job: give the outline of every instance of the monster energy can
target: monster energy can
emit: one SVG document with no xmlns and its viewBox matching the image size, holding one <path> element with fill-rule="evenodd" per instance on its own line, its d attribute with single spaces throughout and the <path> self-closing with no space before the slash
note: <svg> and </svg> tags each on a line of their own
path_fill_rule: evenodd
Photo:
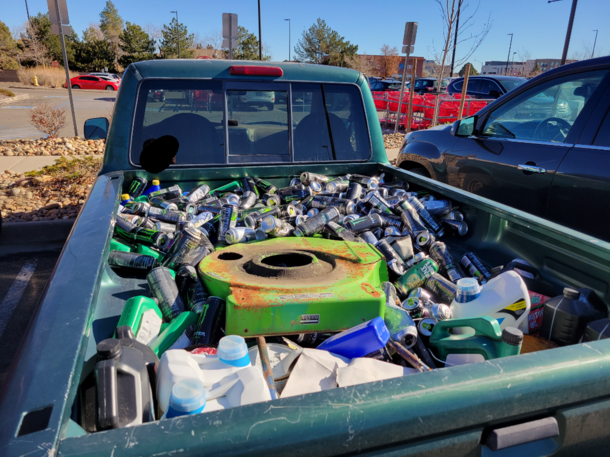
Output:
<svg viewBox="0 0 610 457">
<path fill-rule="evenodd" d="M 141 196 L 147 185 L 148 181 L 144 178 L 136 177 L 131 182 L 127 191 L 128 194 L 134 199 Z"/>
<path fill-rule="evenodd" d="M 208 195 L 210 191 L 210 187 L 204 184 L 191 190 L 186 196 L 186 198 L 189 202 L 194 203 L 198 202 L 204 199 Z"/>
<path fill-rule="evenodd" d="M 156 260 L 154 257 L 131 252 L 117 251 L 116 250 L 110 252 L 108 259 L 108 263 L 112 266 L 132 269 L 145 270 L 149 271 L 156 266 Z"/>
<path fill-rule="evenodd" d="M 185 310 L 185 305 L 179 293 L 178 288 L 168 268 L 162 266 L 153 269 L 147 276 L 147 281 L 153 297 L 157 299 L 159 307 L 166 322 L 170 322 L 181 313 Z"/>
<path fill-rule="evenodd" d="M 238 212 L 237 206 L 232 205 L 228 205 L 222 207 L 219 224 L 218 237 L 219 241 L 224 240 L 228 230 L 235 227 L 237 222 Z"/>
</svg>

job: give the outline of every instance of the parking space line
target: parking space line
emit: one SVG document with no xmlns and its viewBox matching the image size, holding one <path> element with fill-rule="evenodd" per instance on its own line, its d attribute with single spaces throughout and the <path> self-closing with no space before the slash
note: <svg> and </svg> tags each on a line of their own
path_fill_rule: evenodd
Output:
<svg viewBox="0 0 610 457">
<path fill-rule="evenodd" d="M 37 266 L 37 259 L 33 259 L 24 264 L 0 305 L 0 339 L 10 319 L 12 314 L 20 300 Z"/>
</svg>

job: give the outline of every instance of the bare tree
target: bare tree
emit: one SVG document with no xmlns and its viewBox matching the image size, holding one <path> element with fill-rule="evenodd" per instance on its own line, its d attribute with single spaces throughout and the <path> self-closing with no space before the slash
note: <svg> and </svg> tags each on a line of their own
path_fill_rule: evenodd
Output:
<svg viewBox="0 0 610 457">
<path fill-rule="evenodd" d="M 397 48 L 384 44 L 381 48 L 381 53 L 382 57 L 381 59 L 379 72 L 383 75 L 381 76 L 390 77 L 394 74 L 398 73 L 399 68 L 400 58 Z"/>
<path fill-rule="evenodd" d="M 159 47 L 158 45 L 159 41 L 162 37 L 162 28 L 155 25 L 151 23 L 147 23 L 146 25 L 141 28 L 155 41 L 156 47 L 157 52 Z"/>
<path fill-rule="evenodd" d="M 45 67 L 51 63 L 51 59 L 49 56 L 49 51 L 45 44 L 38 38 L 38 30 L 31 22 L 26 24 L 25 33 L 21 33 L 21 39 L 24 45 L 24 50 L 21 54 L 20 57 L 22 61 L 30 60 L 35 62 L 36 66 L 41 65 Z"/>
<path fill-rule="evenodd" d="M 100 28 L 100 24 L 91 22 L 88 28 L 83 32 L 83 36 L 86 41 L 97 40 L 101 40 L 105 39 L 104 34 Z"/>
<path fill-rule="evenodd" d="M 215 58 L 225 58 L 228 54 L 228 50 L 222 49 L 223 39 L 222 32 L 219 30 L 214 30 L 205 35 L 202 39 L 202 43 L 204 48 L 210 50 L 210 57 Z M 263 47 L 265 47 L 265 43 L 263 43 Z"/>
<path fill-rule="evenodd" d="M 373 63 L 374 56 L 370 56 L 365 54 L 360 54 L 353 57 L 346 58 L 347 63 L 349 67 L 364 74 L 368 76 L 374 76 L 378 75 L 377 69 Z"/>
</svg>

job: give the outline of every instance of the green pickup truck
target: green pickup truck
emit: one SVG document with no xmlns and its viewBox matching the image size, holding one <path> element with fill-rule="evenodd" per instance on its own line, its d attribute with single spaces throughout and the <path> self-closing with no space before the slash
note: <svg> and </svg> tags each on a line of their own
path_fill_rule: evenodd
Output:
<svg viewBox="0 0 610 457">
<path fill-rule="evenodd" d="M 610 339 L 424 372 L 393 379 L 117 429 L 87 434 L 77 421 L 78 388 L 85 361 L 95 354 L 97 342 L 112 337 L 127 298 L 143 283 L 116 274 L 107 263 L 121 196 L 134 178 L 158 179 L 164 187 L 179 184 L 185 191 L 204 183 L 214 188 L 248 176 L 262 178 L 279 188 L 288 186 L 292 177 L 306 171 L 331 176 L 358 174 L 408 181 L 413 189 L 425 190 L 458 203 L 470 229 L 465 237 L 444 237 L 454 253 L 476 252 L 486 265 L 503 265 L 518 257 L 535 267 L 555 296 L 565 287 L 593 289 L 606 303 L 610 303 L 610 244 L 494 202 L 391 166 L 387 160 L 376 110 L 365 76 L 355 71 L 316 65 L 204 60 L 138 62 L 128 67 L 121 85 L 108 138 L 103 166 L 59 259 L 0 397 L 0 456 L 71 455 L 292 455 L 479 456 L 608 455 L 610 451 Z M 558 426 L 559 434 L 493 452 L 487 444 L 490 433 L 520 425 L 525 434 L 530 424 L 550 417 Z M 140 165 L 140 152 L 155 139 L 170 134 L 179 140 L 179 151 L 163 172 L 149 174 Z M 87 135 L 105 137 L 103 121 Z M 265 110 L 253 102 L 264 99 Z"/>
</svg>

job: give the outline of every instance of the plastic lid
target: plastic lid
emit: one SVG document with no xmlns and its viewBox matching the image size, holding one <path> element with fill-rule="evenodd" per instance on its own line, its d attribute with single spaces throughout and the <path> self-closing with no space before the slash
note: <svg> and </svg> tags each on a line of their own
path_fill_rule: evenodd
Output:
<svg viewBox="0 0 610 457">
<path fill-rule="evenodd" d="M 102 341 L 97 345 L 97 352 L 99 360 L 105 360 L 117 358 L 121 355 L 121 345 L 119 340 L 110 338 Z"/>
<path fill-rule="evenodd" d="M 579 299 L 580 296 L 580 292 L 574 289 L 565 287 L 563 290 L 563 296 L 568 299 Z"/>
<path fill-rule="evenodd" d="M 192 378 L 194 379 L 185 379 L 178 382 L 173 386 L 169 402 L 169 409 L 174 411 L 173 417 L 180 415 L 198 413 L 202 411 L 206 404 L 206 392 L 202 382 L 198 379 Z M 170 415 L 168 409 L 168 417 Z"/>
<path fill-rule="evenodd" d="M 506 327 L 502 332 L 502 340 L 507 343 L 514 346 L 518 346 L 522 344 L 524 337 L 522 331 L 516 328 L 512 327 Z"/>
<path fill-rule="evenodd" d="M 220 339 L 218 347 L 218 357 L 223 362 L 235 366 L 246 366 L 250 364 L 250 360 L 248 354 L 248 348 L 243 337 L 236 335 L 229 335 Z"/>
<path fill-rule="evenodd" d="M 153 180 L 152 183 L 153 186 L 158 186 L 160 185 L 160 181 L 158 180 Z"/>
<path fill-rule="evenodd" d="M 121 197 L 122 200 L 127 200 L 131 199 L 130 195 L 128 194 L 122 194 Z"/>
<path fill-rule="evenodd" d="M 466 303 L 471 301 L 477 298 L 480 294 L 481 288 L 477 279 L 473 278 L 462 278 L 457 281 L 457 290 L 455 298 L 456 302 L 461 303 Z"/>
</svg>

